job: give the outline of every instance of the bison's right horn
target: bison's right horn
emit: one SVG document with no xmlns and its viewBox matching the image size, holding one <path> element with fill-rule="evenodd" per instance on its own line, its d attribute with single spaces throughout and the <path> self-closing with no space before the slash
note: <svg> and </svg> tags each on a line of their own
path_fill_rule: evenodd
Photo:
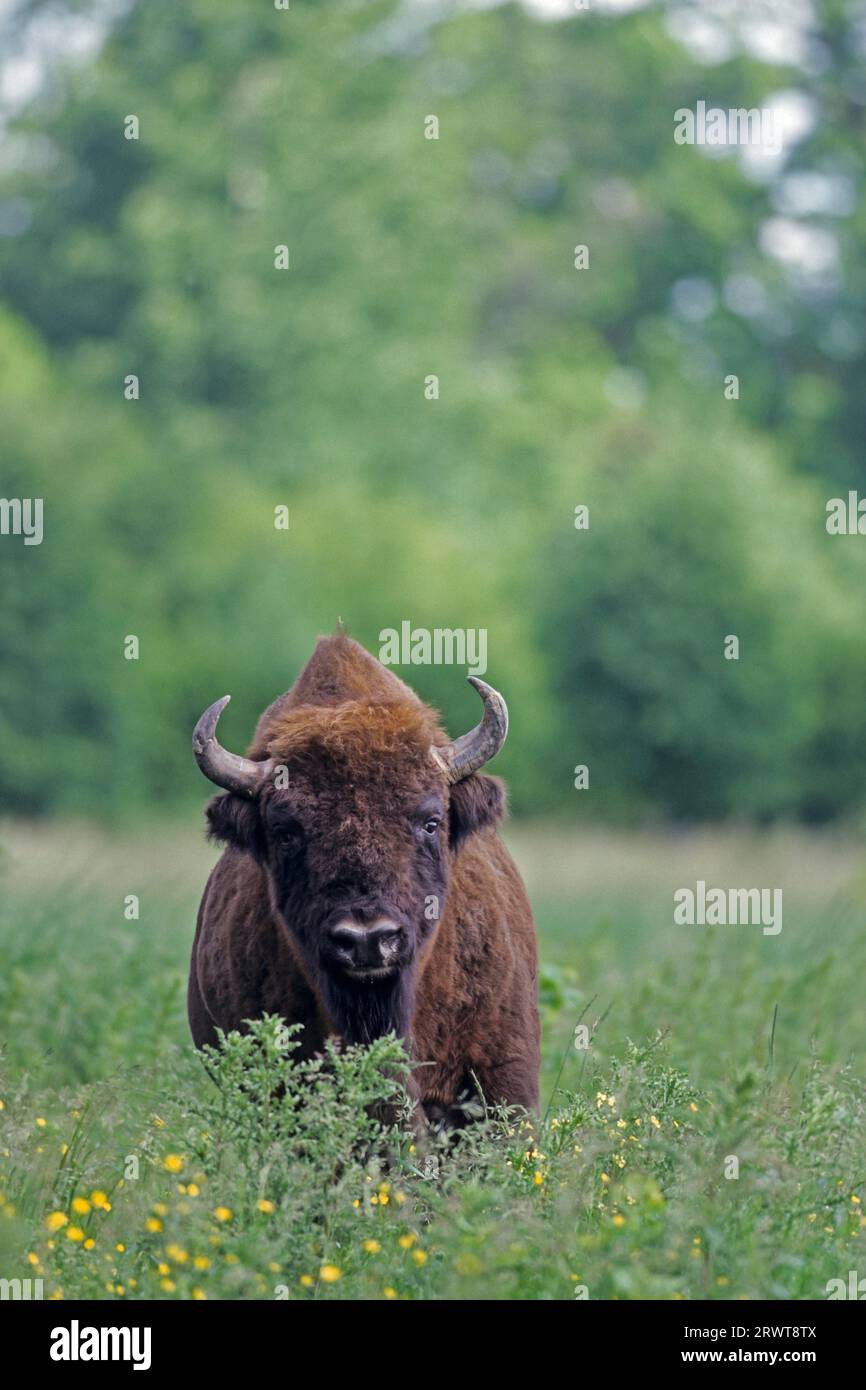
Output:
<svg viewBox="0 0 866 1390">
<path fill-rule="evenodd" d="M 259 762 L 232 754 L 222 747 L 216 739 L 216 729 L 221 713 L 232 697 L 227 695 L 214 703 L 201 715 L 195 727 L 192 740 L 193 753 L 200 769 L 217 786 L 250 797 L 256 794 L 270 769 L 271 761 Z"/>
<path fill-rule="evenodd" d="M 430 751 L 437 764 L 442 768 L 451 784 L 457 783 L 476 771 L 492 758 L 504 744 L 508 729 L 508 713 L 505 700 L 496 690 L 480 679 L 470 675 L 469 681 L 478 692 L 484 703 L 484 712 L 481 722 L 472 730 L 445 746 L 433 746 Z"/>
</svg>

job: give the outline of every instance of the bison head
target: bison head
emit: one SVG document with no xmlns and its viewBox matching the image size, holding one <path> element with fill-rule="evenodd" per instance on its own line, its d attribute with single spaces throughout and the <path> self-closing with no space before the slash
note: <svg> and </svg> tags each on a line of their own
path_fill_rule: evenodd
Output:
<svg viewBox="0 0 866 1390">
<path fill-rule="evenodd" d="M 500 748 L 507 733 L 507 709 L 500 695 L 480 679 L 470 678 L 485 704 L 478 727 L 452 742 L 445 742 L 431 711 L 416 698 L 360 699 L 272 708 L 252 759 L 228 753 L 216 740 L 216 725 L 229 696 L 215 703 L 200 717 L 192 742 L 201 771 L 229 794 L 214 798 L 206 810 L 212 836 L 254 856 L 266 874 L 272 910 L 288 937 L 299 966 L 322 1001 L 338 1032 L 349 1041 L 368 1041 L 391 1030 L 407 1036 L 417 976 L 438 929 L 456 857 L 468 835 L 498 819 L 503 809 L 502 784 L 478 771 Z"/>
</svg>

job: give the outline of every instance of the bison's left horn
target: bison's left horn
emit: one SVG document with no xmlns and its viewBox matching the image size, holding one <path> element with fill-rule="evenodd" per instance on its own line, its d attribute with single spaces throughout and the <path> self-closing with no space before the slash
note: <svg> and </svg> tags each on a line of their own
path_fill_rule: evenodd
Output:
<svg viewBox="0 0 866 1390">
<path fill-rule="evenodd" d="M 444 746 L 433 746 L 430 751 L 434 759 L 446 774 L 449 783 L 454 784 L 474 773 L 495 756 L 505 742 L 508 729 L 508 713 L 505 700 L 497 691 L 477 677 L 469 676 L 469 681 L 478 692 L 484 703 L 484 712 L 482 720 L 473 730 Z"/>
<path fill-rule="evenodd" d="M 218 786 L 243 795 L 252 796 L 258 791 L 271 766 L 270 762 L 259 762 L 232 754 L 223 748 L 216 739 L 216 728 L 221 714 L 231 697 L 227 695 L 214 703 L 201 715 L 195 727 L 192 740 L 193 752 L 199 767 L 206 777 Z"/>
</svg>

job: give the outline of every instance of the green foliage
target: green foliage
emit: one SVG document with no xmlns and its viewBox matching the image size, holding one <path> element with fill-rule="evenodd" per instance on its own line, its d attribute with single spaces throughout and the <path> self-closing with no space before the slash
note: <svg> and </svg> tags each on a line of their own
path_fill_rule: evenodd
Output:
<svg viewBox="0 0 866 1390">
<path fill-rule="evenodd" d="M 744 445 L 733 430 L 702 440 L 685 419 L 668 418 L 642 425 L 639 458 L 602 470 L 591 455 L 581 469 L 581 497 L 590 507 L 590 529 L 552 539 L 538 605 L 563 727 L 571 725 L 576 761 L 590 763 L 592 796 L 577 798 L 586 815 L 619 818 L 664 815 L 678 820 L 793 816 L 821 820 L 859 796 L 855 783 L 863 777 L 866 722 L 856 703 L 866 675 L 860 638 L 862 573 L 858 555 L 838 550 L 816 523 L 823 507 L 815 485 L 788 480 L 772 452 Z M 725 659 L 728 637 L 737 637 L 739 659 Z M 604 438 L 598 450 L 616 456 L 615 441 Z"/>
<path fill-rule="evenodd" d="M 127 6 L 92 59 L 50 63 L 44 93 L 11 117 L 0 193 L 3 494 L 45 498 L 45 542 L 34 548 L 5 537 L 0 548 L 0 799 L 30 813 L 72 810 L 114 818 L 190 803 L 202 794 L 187 738 L 199 710 L 227 688 L 236 695 L 225 737 L 243 747 L 260 710 L 292 680 L 317 635 L 342 619 L 375 651 L 380 630 L 400 624 L 488 629 L 489 677 L 508 694 L 515 733 L 501 760 L 518 811 L 568 808 L 630 819 L 640 814 L 832 818 L 861 804 L 864 768 L 859 542 L 823 533 L 825 499 L 863 481 L 863 279 L 856 250 L 866 208 L 859 184 L 857 18 L 819 6 L 822 62 L 805 70 L 758 62 L 736 47 L 726 62 L 700 63 L 669 34 L 663 5 L 620 17 L 581 13 L 562 23 L 538 23 L 515 4 L 407 17 L 391 0 L 253 9 L 242 0 L 152 0 Z M 822 120 L 759 182 L 733 156 L 713 159 L 672 141 L 673 111 L 703 98 L 727 106 L 757 105 L 782 86 L 813 102 Z M 834 239 L 839 271 L 815 281 L 761 251 L 764 225 L 789 207 L 794 175 L 836 190 L 830 210 L 785 215 Z M 458 670 L 403 669 L 457 731 L 476 713 Z M 44 6 L 25 0 L 2 20 L 10 54 Z M 592 767 L 596 797 L 573 800 L 571 766 Z M 741 663 L 719 663 L 726 632 L 742 636 Z M 591 531 L 572 531 L 576 504 L 591 506 Z M 573 269 L 575 243 L 591 246 L 590 270 Z M 122 399 L 126 374 L 140 376 L 141 400 Z M 273 508 L 290 506 L 291 530 L 274 531 Z M 740 376 L 740 400 L 722 398 L 726 373 Z M 290 246 L 291 270 L 273 269 L 278 244 Z M 126 114 L 140 117 L 140 140 L 123 138 Z M 122 658 L 128 633 L 142 643 L 137 663 Z M 423 139 L 427 113 L 439 115 L 440 139 Z M 437 374 L 441 398 L 424 400 L 424 377 Z"/>
<path fill-rule="evenodd" d="M 251 1023 L 249 1034 L 223 1037 L 219 1047 L 204 1050 L 204 1065 L 214 1084 L 194 1111 L 190 1144 L 197 1150 L 195 1128 L 204 1129 L 209 1137 L 198 1157 L 211 1179 L 219 1175 L 212 1154 L 235 1175 L 243 1175 L 245 1189 L 255 1194 L 255 1175 L 267 1168 L 269 1193 L 280 1199 L 287 1191 L 312 1185 L 317 1177 L 327 1185 L 340 1181 L 343 1168 L 354 1153 L 364 1157 L 379 1146 L 384 1154 L 384 1130 L 374 1112 L 386 1103 L 409 1121 L 404 1085 L 409 1065 L 401 1046 L 389 1037 L 368 1046 L 338 1050 L 329 1042 L 324 1056 L 306 1061 L 295 1061 L 291 1054 L 299 1044 L 299 1025 L 289 1029 L 274 1017 Z"/>
<path fill-rule="evenodd" d="M 296 1032 L 266 1018 L 197 1057 L 188 1039 L 180 994 L 198 885 L 188 868 L 182 894 L 162 859 L 146 869 L 134 838 L 74 845 L 31 844 L 23 867 L 18 839 L 11 840 L 0 925 L 5 1033 L 0 1065 L 0 1257 L 5 1277 L 43 1277 L 46 1296 L 127 1301 L 141 1298 L 380 1299 L 817 1299 L 866 1257 L 862 1156 L 866 1125 L 861 1070 L 848 1063 L 864 1046 L 862 888 L 854 884 L 800 930 L 753 942 L 732 935 L 653 931 L 647 903 L 610 881 L 605 918 L 582 912 L 578 951 L 571 902 L 548 890 L 539 902 L 545 1035 L 541 1118 L 490 1110 L 456 1137 L 414 1132 L 403 1087 L 409 1062 L 393 1038 L 299 1061 Z M 148 907 L 142 922 L 124 923 L 111 871 L 137 879 Z M 579 1051 L 572 1036 L 578 1018 L 590 1028 L 590 1047 Z M 84 863 L 92 885 L 85 901 L 75 888 Z M 38 854 L 51 850 L 54 869 L 38 873 Z"/>
<path fill-rule="evenodd" d="M 606 1072 L 592 1065 L 578 1093 L 565 1092 L 538 1129 L 529 1120 L 494 1114 L 453 1141 L 419 1140 L 371 1121 L 368 1107 L 392 1092 L 401 1049 L 391 1039 L 309 1064 L 291 1065 L 273 1021 L 262 1021 L 244 1038 L 232 1034 L 208 1059 L 214 1085 L 199 1077 L 181 1083 L 175 1066 L 165 1104 L 149 1120 L 116 1092 L 111 1120 L 127 1130 L 137 1117 L 141 1133 L 124 1159 L 116 1140 L 101 1139 L 98 1160 L 82 1146 L 82 1132 L 92 1141 L 96 1115 L 52 1109 L 39 1125 L 17 1098 L 7 1136 L 15 1144 L 4 1197 L 6 1259 L 43 1278 L 51 1294 L 68 1298 L 485 1299 L 821 1297 L 825 1281 L 864 1245 L 858 1146 L 866 1119 L 860 1090 L 850 1076 L 812 1067 L 802 1089 L 754 1084 L 747 1095 L 719 1088 L 708 1098 L 666 1062 L 658 1040 L 626 1051 Z M 49 1190 L 39 1190 L 28 1174 L 49 1142 L 70 1136 Z M 724 1173 L 732 1144 L 745 1165 L 735 1182 Z"/>
</svg>

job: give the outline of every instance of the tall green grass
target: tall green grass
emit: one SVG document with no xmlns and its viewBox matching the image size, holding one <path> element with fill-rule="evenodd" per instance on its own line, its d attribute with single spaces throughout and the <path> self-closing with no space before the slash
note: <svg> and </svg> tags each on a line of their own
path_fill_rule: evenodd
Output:
<svg viewBox="0 0 866 1390">
<path fill-rule="evenodd" d="M 399 1086 L 402 1054 L 392 1042 L 304 1067 L 291 1065 L 291 1039 L 270 1023 L 203 1063 L 188 1043 L 183 995 L 195 910 L 212 855 L 198 836 L 174 831 L 121 836 L 60 826 L 6 829 L 0 871 L 0 1277 L 43 1277 L 46 1297 L 451 1299 L 824 1298 L 827 1280 L 866 1271 L 864 1135 L 864 888 L 858 850 L 830 841 L 742 836 L 576 838 L 536 830 L 513 834 L 515 854 L 529 881 L 539 921 L 545 1038 L 540 1121 L 492 1112 L 456 1140 L 417 1136 L 406 1121 L 386 1131 L 371 1117 L 370 1103 Z M 673 927 L 672 891 L 700 877 L 720 885 L 783 887 L 783 933 L 767 938 L 758 927 Z M 127 921 L 123 904 L 138 895 L 141 916 Z M 577 1023 L 589 1030 L 589 1048 L 573 1045 Z"/>
</svg>

